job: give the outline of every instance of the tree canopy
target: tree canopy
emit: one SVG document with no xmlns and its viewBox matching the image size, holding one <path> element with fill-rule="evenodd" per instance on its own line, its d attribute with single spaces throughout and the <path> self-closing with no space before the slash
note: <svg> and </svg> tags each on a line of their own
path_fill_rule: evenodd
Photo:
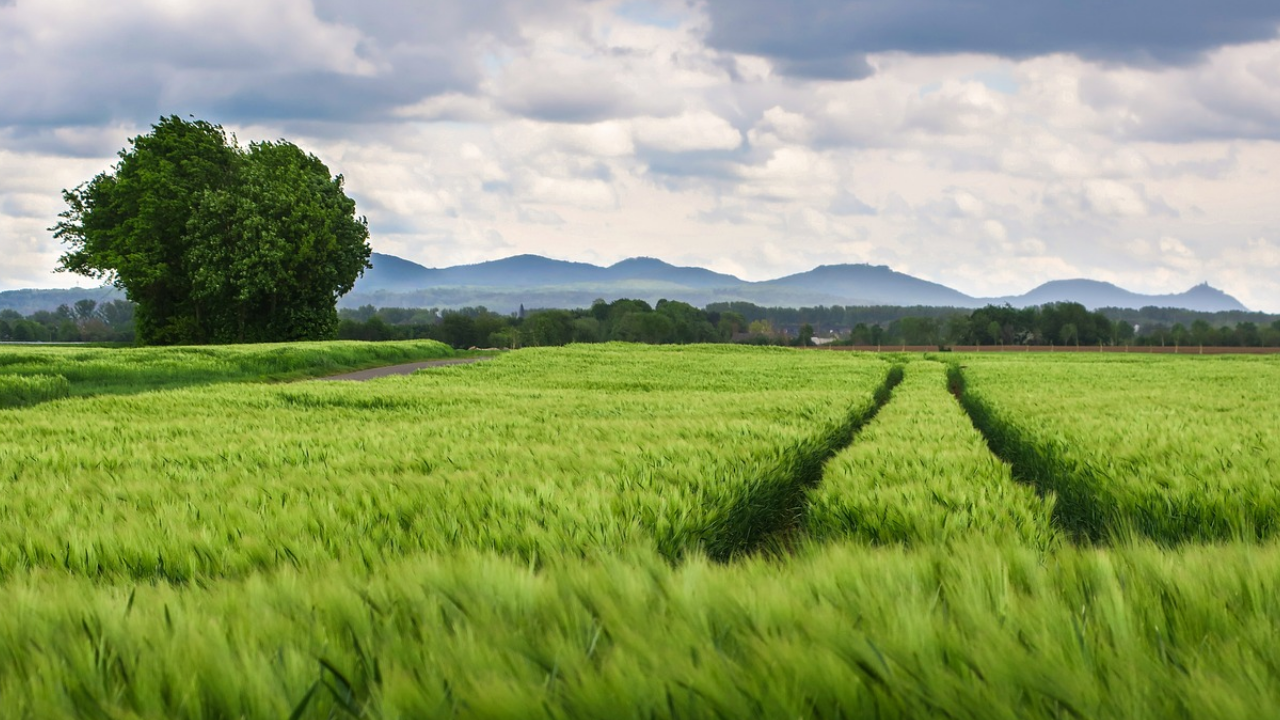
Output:
<svg viewBox="0 0 1280 720">
<path fill-rule="evenodd" d="M 143 344 L 185 344 L 282 341 L 331 338 L 337 327 L 336 299 L 350 290 L 370 261 L 367 221 L 355 215 L 355 203 L 344 193 L 342 176 L 333 177 L 322 161 L 286 141 L 256 142 L 242 148 L 218 125 L 173 116 L 161 119 L 148 134 L 133 138 L 112 169 L 63 194 L 68 207 L 52 230 L 70 248 L 60 259 L 59 269 L 107 281 L 123 289 L 136 306 L 137 339 Z"/>
</svg>

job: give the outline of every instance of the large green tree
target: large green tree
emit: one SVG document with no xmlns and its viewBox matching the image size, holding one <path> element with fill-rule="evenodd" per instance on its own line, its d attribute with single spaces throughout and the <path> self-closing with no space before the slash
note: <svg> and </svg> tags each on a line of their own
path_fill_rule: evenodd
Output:
<svg viewBox="0 0 1280 720">
<path fill-rule="evenodd" d="M 134 138 L 114 168 L 63 194 L 68 207 L 52 231 L 69 247 L 57 269 L 108 281 L 120 288 L 137 304 L 136 324 L 139 341 L 146 344 L 282 341 L 331 338 L 337 327 L 336 301 L 369 265 L 368 228 L 343 190 L 342 176 L 333 177 L 320 160 L 286 141 L 255 143 L 242 149 L 219 125 L 173 117 L 162 118 L 148 134 Z"/>
</svg>

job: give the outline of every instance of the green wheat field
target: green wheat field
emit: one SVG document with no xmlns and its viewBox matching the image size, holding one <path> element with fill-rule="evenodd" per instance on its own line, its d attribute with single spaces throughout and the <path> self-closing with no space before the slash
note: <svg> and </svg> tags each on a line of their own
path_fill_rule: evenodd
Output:
<svg viewBox="0 0 1280 720">
<path fill-rule="evenodd" d="M 1280 717 L 1280 358 L 1098 354 L 871 354 L 728 346 L 647 347 L 618 344 L 514 351 L 490 360 L 360 383 L 302 380 L 348 369 L 453 356 L 448 347 L 427 341 L 158 349 L 0 347 L 0 710 L 2 718 L 1239 718 Z"/>
</svg>

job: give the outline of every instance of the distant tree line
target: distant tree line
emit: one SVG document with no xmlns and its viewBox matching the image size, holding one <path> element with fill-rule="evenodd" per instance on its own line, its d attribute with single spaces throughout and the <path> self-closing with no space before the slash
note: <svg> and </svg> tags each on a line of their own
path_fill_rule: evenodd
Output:
<svg viewBox="0 0 1280 720">
<path fill-rule="evenodd" d="M 1209 318 L 1180 310 L 1171 317 L 1182 318 L 1169 324 L 1151 318 L 1158 310 L 1150 307 L 1150 314 L 1112 309 L 1091 312 L 1076 303 L 1054 303 L 1036 307 L 1017 309 L 1007 306 L 990 306 L 974 311 L 967 319 L 960 317 L 948 322 L 953 344 L 993 345 L 997 344 L 1040 345 L 1130 345 L 1143 346 L 1168 345 L 1242 347 L 1280 347 L 1280 319 L 1265 325 L 1249 320 L 1241 320 L 1232 325 L 1224 323 L 1215 327 Z M 1191 320 L 1185 325 L 1181 319 Z"/>
<path fill-rule="evenodd" d="M 480 347 L 509 348 L 617 341 L 663 344 L 738 342 L 754 344 L 807 345 L 814 341 L 856 346 L 1073 345 L 1280 347 L 1280 318 L 1259 313 L 1208 313 L 1162 308 L 1088 310 L 1078 303 L 1058 303 L 1025 309 L 994 305 L 975 310 L 927 307 L 858 307 L 768 308 L 746 303 L 715 303 L 701 310 L 685 302 L 660 300 L 654 306 L 642 300 L 622 299 L 611 302 L 599 300 L 587 309 L 538 309 L 503 315 L 480 307 L 449 310 L 365 306 L 339 310 L 338 339 L 368 340 L 435 339 L 457 348 Z M 121 299 L 103 303 L 83 300 L 23 316 L 14 310 L 0 310 L 0 341 L 81 342 L 134 342 L 134 304 Z"/>
<path fill-rule="evenodd" d="M 363 307 L 339 310 L 338 338 L 342 339 L 385 340 L 425 338 L 439 340 L 457 348 L 478 347 L 510 348 L 621 341 L 656 344 L 716 343 L 729 341 L 748 329 L 748 323 L 737 313 L 707 312 L 684 302 L 663 300 L 652 306 L 644 300 L 620 299 L 612 302 L 597 301 L 588 309 L 540 309 L 504 315 L 479 307 L 453 310 Z"/>
<path fill-rule="evenodd" d="M 807 345 L 816 337 L 838 345 L 870 346 L 875 345 L 1145 345 L 1280 346 L 1280 319 L 1260 313 L 1204 313 L 1156 308 L 1088 310 L 1078 303 L 1056 303 L 1027 308 L 993 305 L 975 310 L 936 307 L 838 306 L 803 308 L 769 308 L 743 302 L 712 304 L 701 310 L 683 302 L 662 300 L 653 306 L 642 300 L 621 299 L 608 304 L 600 299 L 588 309 L 541 309 L 501 315 L 479 306 L 454 310 L 364 307 L 340 310 L 339 338 L 377 340 L 432 338 L 457 347 L 517 347 L 619 341 L 659 344 L 736 342 L 756 344 Z"/>
<path fill-rule="evenodd" d="M 0 310 L 0 341 L 23 342 L 135 342 L 135 305 L 125 300 L 113 300 L 102 304 L 88 298 L 70 305 L 62 304 L 55 311 L 40 310 L 25 316 L 12 309 Z"/>
<path fill-rule="evenodd" d="M 1138 309 L 1104 308 L 1091 312 L 1079 303 L 1055 303 L 1026 308 L 991 305 L 975 310 L 942 307 L 826 306 L 799 308 L 768 308 L 742 302 L 708 304 L 707 311 L 736 312 L 749 323 L 766 323 L 780 333 L 797 334 L 809 323 L 821 337 L 836 337 L 839 345 L 1138 345 L 1194 345 L 1240 347 L 1280 347 L 1280 319 L 1273 315 L 1237 311 L 1209 313 L 1178 309 L 1149 307 Z"/>
</svg>

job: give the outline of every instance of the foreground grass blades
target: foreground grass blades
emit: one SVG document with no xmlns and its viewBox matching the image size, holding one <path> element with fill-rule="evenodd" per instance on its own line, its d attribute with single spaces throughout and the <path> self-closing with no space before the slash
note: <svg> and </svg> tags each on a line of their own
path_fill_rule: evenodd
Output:
<svg viewBox="0 0 1280 720">
<path fill-rule="evenodd" d="M 662 558 L 644 553 L 532 568 L 484 553 L 395 561 L 368 571 L 330 565 L 199 586 L 98 585 L 87 579 L 42 572 L 11 581 L 0 590 L 0 713 L 7 717 L 289 717 L 546 717 L 1239 718 L 1280 714 L 1280 687 L 1274 681 L 1280 657 L 1280 551 L 1274 546 L 1235 545 L 1170 552 L 1148 545 L 1109 550 L 1064 549 L 1052 556 L 1006 544 L 955 543 L 948 547 L 871 551 L 855 547 L 821 548 L 785 563 L 756 559 L 725 566 L 694 559 L 673 570 Z"/>
</svg>

